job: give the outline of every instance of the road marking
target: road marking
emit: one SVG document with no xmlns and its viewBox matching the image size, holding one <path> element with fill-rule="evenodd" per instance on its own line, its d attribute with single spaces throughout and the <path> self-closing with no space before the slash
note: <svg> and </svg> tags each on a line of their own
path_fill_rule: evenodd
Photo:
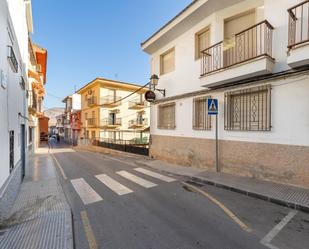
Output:
<svg viewBox="0 0 309 249">
<path fill-rule="evenodd" d="M 81 211 L 81 215 L 82 221 L 84 228 L 84 229 L 88 243 L 90 249 L 97 249 L 97 243 L 91 226 L 89 221 L 88 216 L 86 211 Z"/>
<path fill-rule="evenodd" d="M 260 243 L 272 249 L 279 249 L 279 248 L 275 246 L 270 243 L 274 238 L 289 222 L 297 213 L 297 211 L 296 210 L 292 210 L 276 225 L 260 242 Z"/>
<path fill-rule="evenodd" d="M 103 198 L 98 194 L 95 191 L 83 178 L 78 178 L 80 179 L 75 179 L 71 180 L 71 182 L 76 191 L 85 205 L 89 204 L 103 200 Z"/>
<path fill-rule="evenodd" d="M 66 179 L 67 181 L 67 177 L 62 167 L 54 155 L 52 151 L 51 155 L 56 163 L 57 166 L 61 174 L 65 181 Z"/>
<path fill-rule="evenodd" d="M 191 190 L 199 193 L 205 196 L 222 209 L 229 217 L 245 231 L 247 232 L 251 232 L 252 230 L 244 223 L 231 211 L 226 207 L 219 201 L 206 192 L 190 184 L 183 182 L 181 182 Z"/>
<path fill-rule="evenodd" d="M 149 188 L 157 186 L 157 184 L 151 182 L 137 176 L 126 171 L 117 171 L 119 172 L 115 172 L 125 178 L 134 182 L 146 188 Z"/>
<path fill-rule="evenodd" d="M 99 180 L 109 188 L 113 191 L 119 195 L 124 195 L 130 193 L 134 192 L 133 191 L 125 186 L 121 184 L 115 180 L 105 174 L 100 174 L 102 175 L 96 175 L 95 177 Z"/>
<path fill-rule="evenodd" d="M 150 176 L 161 180 L 167 182 L 172 182 L 176 180 L 174 179 L 160 174 L 143 168 L 135 168 L 134 170 L 138 171 L 139 172 Z"/>
</svg>

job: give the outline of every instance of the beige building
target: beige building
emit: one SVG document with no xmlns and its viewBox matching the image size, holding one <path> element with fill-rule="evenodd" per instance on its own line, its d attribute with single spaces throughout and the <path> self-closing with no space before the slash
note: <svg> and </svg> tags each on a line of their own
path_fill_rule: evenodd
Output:
<svg viewBox="0 0 309 249">
<path fill-rule="evenodd" d="M 81 138 L 88 138 L 100 140 L 132 140 L 136 138 L 140 138 L 140 133 L 149 127 L 149 105 L 144 99 L 144 93 L 148 90 L 138 85 L 100 78 L 97 78 L 78 90 L 78 92 L 81 96 L 81 128 L 82 126 Z M 148 139 L 148 137 L 143 137 L 143 139 Z"/>
</svg>

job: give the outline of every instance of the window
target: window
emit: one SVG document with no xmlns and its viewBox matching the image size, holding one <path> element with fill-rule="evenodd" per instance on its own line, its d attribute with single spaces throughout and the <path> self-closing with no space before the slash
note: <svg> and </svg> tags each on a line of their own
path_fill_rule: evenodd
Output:
<svg viewBox="0 0 309 249">
<path fill-rule="evenodd" d="M 13 130 L 9 132 L 9 172 L 11 173 L 13 171 L 14 167 L 14 132 Z"/>
<path fill-rule="evenodd" d="M 267 131 L 271 130 L 271 85 L 265 85 L 247 89 L 239 90 L 225 93 L 225 103 L 224 107 L 225 111 L 225 130 L 233 130 L 256 131 Z"/>
<path fill-rule="evenodd" d="M 28 140 L 29 144 L 32 143 L 32 129 L 30 126 L 28 129 L 29 139 Z"/>
<path fill-rule="evenodd" d="M 161 75 L 164 74 L 174 71 L 175 67 L 175 49 L 173 48 L 169 50 L 161 55 L 160 56 L 160 73 Z"/>
<path fill-rule="evenodd" d="M 209 27 L 208 27 L 204 29 L 197 33 L 196 32 L 195 39 L 195 58 L 196 60 L 202 57 L 202 52 L 210 46 L 210 32 Z"/>
<path fill-rule="evenodd" d="M 91 138 L 94 139 L 96 138 L 96 133 L 95 135 L 96 132 L 95 131 L 91 131 Z"/>
<path fill-rule="evenodd" d="M 207 106 L 207 99 L 210 97 L 201 97 L 193 99 L 193 129 L 200 130 L 211 130 L 211 117 L 212 116 L 208 115 Z"/>
<path fill-rule="evenodd" d="M 224 22 L 224 37 L 225 39 L 230 38 L 234 36 L 238 33 L 242 31 L 255 24 L 255 18 L 256 20 L 255 14 L 255 10 L 251 10 L 246 12 L 245 12 L 227 19 Z"/>
<path fill-rule="evenodd" d="M 170 103 L 168 104 L 160 105 L 158 108 L 158 128 L 165 129 L 173 129 L 176 127 L 175 124 L 175 103 Z"/>
</svg>

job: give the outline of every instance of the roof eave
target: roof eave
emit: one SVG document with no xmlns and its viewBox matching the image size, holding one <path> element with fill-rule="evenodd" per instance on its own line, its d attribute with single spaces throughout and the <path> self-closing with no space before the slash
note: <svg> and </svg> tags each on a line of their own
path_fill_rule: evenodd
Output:
<svg viewBox="0 0 309 249">
<path fill-rule="evenodd" d="M 151 36 L 143 42 L 141 43 L 141 47 L 144 52 L 149 53 L 148 48 L 151 45 L 164 35 L 166 33 L 191 14 L 203 4 L 209 0 L 195 0 L 188 5 L 180 12 L 173 18 L 169 21 Z"/>
</svg>

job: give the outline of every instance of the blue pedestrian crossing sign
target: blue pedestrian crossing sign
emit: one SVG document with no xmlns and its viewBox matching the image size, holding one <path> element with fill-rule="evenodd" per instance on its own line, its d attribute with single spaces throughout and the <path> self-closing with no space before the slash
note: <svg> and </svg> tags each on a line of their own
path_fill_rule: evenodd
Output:
<svg viewBox="0 0 309 249">
<path fill-rule="evenodd" d="M 208 103 L 207 101 L 208 107 L 208 115 L 217 115 L 218 113 L 218 99 L 208 99 Z"/>
</svg>

